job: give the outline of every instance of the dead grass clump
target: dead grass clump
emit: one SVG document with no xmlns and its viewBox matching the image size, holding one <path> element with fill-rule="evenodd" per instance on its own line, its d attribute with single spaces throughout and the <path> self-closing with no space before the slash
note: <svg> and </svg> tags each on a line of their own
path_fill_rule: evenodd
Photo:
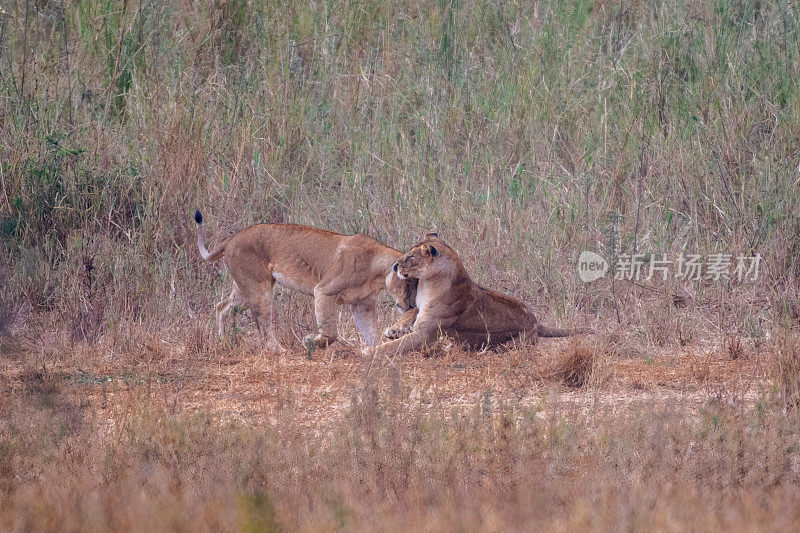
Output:
<svg viewBox="0 0 800 533">
<path fill-rule="evenodd" d="M 787 332 L 779 337 L 774 353 L 775 364 L 773 379 L 784 407 L 796 407 L 800 405 L 800 337 L 796 334 Z"/>
<path fill-rule="evenodd" d="M 732 360 L 736 360 L 745 357 L 746 353 L 740 337 L 734 337 L 728 340 L 727 346 L 727 350 L 729 355 Z"/>
<path fill-rule="evenodd" d="M 582 387 L 588 383 L 591 379 L 594 371 L 595 363 L 595 347 L 584 341 L 580 341 L 576 340 L 565 350 L 558 357 L 551 375 L 555 379 L 562 382 L 567 386 L 577 388 Z"/>
</svg>

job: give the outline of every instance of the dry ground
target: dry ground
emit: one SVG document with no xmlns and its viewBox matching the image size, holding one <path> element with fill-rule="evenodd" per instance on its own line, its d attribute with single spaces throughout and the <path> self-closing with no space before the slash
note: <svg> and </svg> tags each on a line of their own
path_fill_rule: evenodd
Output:
<svg viewBox="0 0 800 533">
<path fill-rule="evenodd" d="M 775 406 L 774 355 L 735 343 L 704 347 L 666 348 L 643 357 L 623 357 L 614 331 L 592 337 L 542 341 L 537 347 L 519 346 L 500 352 L 468 353 L 442 343 L 428 352 L 388 361 L 363 358 L 352 338 L 311 355 L 295 352 L 280 356 L 260 351 L 258 339 L 249 333 L 221 343 L 204 335 L 180 345 L 157 337 L 136 339 L 137 350 L 72 342 L 56 333 L 37 338 L 3 337 L 0 348 L 0 530 L 227 530 L 250 531 L 307 530 L 516 530 L 539 526 L 553 530 L 644 529 L 681 530 L 690 523 L 701 529 L 790 529 L 797 526 L 800 464 L 796 416 Z"/>
<path fill-rule="evenodd" d="M 380 388 L 402 388 L 409 402 L 446 408 L 471 407 L 487 403 L 533 406 L 541 410 L 609 410 L 619 413 L 631 405 L 669 405 L 676 408 L 701 406 L 709 402 L 752 403 L 769 388 L 768 373 L 770 355 L 753 350 L 734 354 L 726 346 L 661 349 L 644 358 L 629 359 L 616 356 L 607 336 L 545 340 L 535 347 L 525 346 L 497 352 L 467 352 L 451 346 L 438 346 L 429 353 L 386 360 L 363 358 L 352 338 L 310 355 L 300 352 L 278 355 L 259 350 L 257 339 L 250 337 L 235 344 L 223 342 L 202 353 L 192 353 L 191 348 L 157 340 L 143 345 L 141 353 L 125 358 L 86 347 L 75 347 L 72 355 L 42 361 L 43 343 L 39 355 L 13 338 L 3 340 L 0 372 L 12 394 L 21 394 L 45 382 L 70 402 L 103 416 L 113 406 L 144 395 L 160 397 L 173 410 L 206 412 L 252 424 L 276 420 L 276 413 L 290 405 L 298 420 L 312 427 L 335 420 L 368 385 Z M 577 349 L 590 352 L 585 385 L 566 384 L 561 367 L 572 364 L 570 359 Z"/>
</svg>

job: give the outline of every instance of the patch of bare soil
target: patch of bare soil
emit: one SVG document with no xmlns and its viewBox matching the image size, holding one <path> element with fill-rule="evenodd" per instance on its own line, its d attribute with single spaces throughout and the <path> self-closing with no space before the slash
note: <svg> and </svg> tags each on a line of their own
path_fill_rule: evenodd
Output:
<svg viewBox="0 0 800 533">
<path fill-rule="evenodd" d="M 116 361 L 97 353 L 46 364 L 36 363 L 38 355 L 5 338 L 0 345 L 0 371 L 9 393 L 57 397 L 58 401 L 88 407 L 101 417 L 111 408 L 128 405 L 145 395 L 161 399 L 169 409 L 202 412 L 251 424 L 272 421 L 289 409 L 293 418 L 311 426 L 323 426 L 342 415 L 360 395 L 376 390 L 401 391 L 409 403 L 448 409 L 463 408 L 495 409 L 529 407 L 544 415 L 550 412 L 620 411 L 644 405 L 684 409 L 716 401 L 734 403 L 755 401 L 766 387 L 766 355 L 751 354 L 734 360 L 724 349 L 694 349 L 666 350 L 641 359 L 620 359 L 600 346 L 580 344 L 569 340 L 546 341 L 535 347 L 523 347 L 502 352 L 467 352 L 454 348 L 384 360 L 363 358 L 358 347 L 344 342 L 313 354 L 293 353 L 281 356 L 233 347 L 215 352 L 191 354 L 185 347 L 145 348 L 143 356 Z"/>
</svg>

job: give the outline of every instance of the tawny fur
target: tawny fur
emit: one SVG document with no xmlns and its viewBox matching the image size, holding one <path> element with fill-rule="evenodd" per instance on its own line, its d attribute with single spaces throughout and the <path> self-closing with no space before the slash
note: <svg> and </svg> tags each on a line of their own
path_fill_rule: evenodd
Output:
<svg viewBox="0 0 800 533">
<path fill-rule="evenodd" d="M 204 230 L 202 216 L 198 210 L 195 216 L 198 227 L 198 247 L 204 260 L 212 262 L 223 259 L 234 281 L 234 287 L 230 294 L 218 304 L 216 310 L 219 333 L 223 334 L 224 318 L 233 306 L 241 303 L 250 309 L 266 339 L 268 349 L 283 351 L 275 336 L 273 320 L 272 287 L 277 283 L 314 297 L 315 316 L 318 328 L 317 333 L 306 337 L 306 343 L 324 346 L 337 339 L 336 305 L 350 305 L 359 331 L 366 342 L 371 345 L 376 344 L 379 338 L 375 309 L 379 292 L 385 288 L 395 263 L 402 253 L 361 234 L 346 236 L 313 227 L 291 224 L 260 224 L 248 227 L 225 239 L 208 251 L 204 244 Z M 406 310 L 413 306 L 413 290 L 401 290 L 404 286 L 413 284 L 409 281 L 394 288 L 394 292 L 404 293 L 406 300 L 398 305 Z"/>
<path fill-rule="evenodd" d="M 457 254 L 436 236 L 428 236 L 425 240 L 398 259 L 397 276 L 405 280 L 417 278 L 416 307 L 403 315 L 399 321 L 385 331 L 385 336 L 396 339 L 376 347 L 379 353 L 389 356 L 415 350 L 433 341 L 442 333 L 472 348 L 489 347 L 504 343 L 524 333 L 534 344 L 538 337 L 560 337 L 594 332 L 590 329 L 563 329 L 549 328 L 539 324 L 533 311 L 519 300 L 479 285 L 470 278 Z"/>
</svg>

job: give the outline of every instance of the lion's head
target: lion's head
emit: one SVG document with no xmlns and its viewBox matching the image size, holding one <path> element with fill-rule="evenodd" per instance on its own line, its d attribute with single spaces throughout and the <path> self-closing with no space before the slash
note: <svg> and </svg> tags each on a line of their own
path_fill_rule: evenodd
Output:
<svg viewBox="0 0 800 533">
<path fill-rule="evenodd" d="M 404 255 L 399 258 L 396 267 L 397 276 L 402 279 L 412 278 L 425 279 L 444 274 L 460 268 L 461 263 L 454 251 L 442 241 L 438 237 L 436 233 L 428 233 L 424 240 L 416 245 Z"/>
<path fill-rule="evenodd" d="M 386 288 L 390 295 L 395 299 L 398 310 L 403 314 L 415 306 L 415 301 L 418 283 L 418 278 L 410 277 L 401 278 L 398 274 L 398 263 L 395 263 L 385 279 Z"/>
</svg>

